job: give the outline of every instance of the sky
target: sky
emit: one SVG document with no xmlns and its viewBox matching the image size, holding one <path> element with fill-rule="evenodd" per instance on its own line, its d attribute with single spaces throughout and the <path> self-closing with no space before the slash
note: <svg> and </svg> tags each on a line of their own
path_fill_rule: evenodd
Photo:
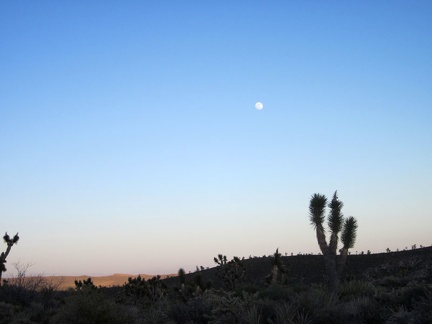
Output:
<svg viewBox="0 0 432 324">
<path fill-rule="evenodd" d="M 12 274 L 15 263 L 30 265 L 30 273 L 50 275 L 171 274 L 182 268 L 192 272 L 196 266 L 213 267 L 216 254 L 244 257 L 274 254 L 277 247 L 281 253 L 319 253 L 315 233 L 309 221 L 309 200 L 315 192 L 331 197 L 336 189 L 343 204 L 343 215 L 357 217 L 358 233 L 353 253 L 370 250 L 374 253 L 431 244 L 432 135 L 432 1 L 28 1 L 2 1 L 0 5 L 0 230 L 22 237 L 8 257 L 8 274 Z M 254 107 L 258 100 L 265 106 L 261 111 Z"/>
</svg>

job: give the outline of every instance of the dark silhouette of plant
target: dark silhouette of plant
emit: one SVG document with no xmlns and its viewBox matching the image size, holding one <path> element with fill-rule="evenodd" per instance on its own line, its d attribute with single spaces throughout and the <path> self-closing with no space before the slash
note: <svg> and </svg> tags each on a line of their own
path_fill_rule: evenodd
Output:
<svg viewBox="0 0 432 324">
<path fill-rule="evenodd" d="M 219 254 L 217 259 L 215 256 L 214 260 L 218 265 L 216 271 L 216 275 L 221 281 L 224 287 L 232 290 L 236 288 L 241 281 L 242 281 L 246 271 L 242 262 L 238 257 L 234 257 L 231 261 L 227 261 L 227 257 Z"/>
<path fill-rule="evenodd" d="M 210 281 L 204 282 L 200 273 L 196 274 L 193 278 L 192 282 L 186 280 L 186 275 L 184 269 L 180 268 L 178 272 L 178 277 L 180 281 L 180 287 L 175 289 L 179 294 L 182 301 L 186 302 L 190 299 L 199 296 L 201 296 L 204 292 L 212 287 L 212 282 Z"/>
<path fill-rule="evenodd" d="M 14 266 L 16 274 L 12 275 L 9 280 L 4 280 L 3 284 L 0 288 L 0 302 L 8 302 L 16 305 L 20 305 L 20 307 L 28 307 L 36 302 L 41 304 L 44 308 L 48 308 L 57 303 L 55 299 L 61 282 L 56 283 L 48 278 L 40 274 L 38 275 L 27 276 L 27 273 L 30 266 L 29 264 L 24 265 L 19 263 L 15 263 Z M 0 323 L 4 323 L 1 320 L 2 315 L 0 310 Z"/>
<path fill-rule="evenodd" d="M 225 265 L 227 262 L 227 257 L 221 254 L 219 254 L 218 257 L 214 257 L 214 262 L 218 264 L 219 265 Z"/>
<path fill-rule="evenodd" d="M 336 190 L 332 199 L 328 206 L 330 210 L 328 217 L 328 227 L 330 231 L 329 243 L 327 242 L 325 230 L 323 225 L 325 218 L 324 214 L 327 203 L 327 199 L 324 195 L 318 194 L 314 194 L 311 198 L 309 208 L 311 225 L 315 228 L 318 244 L 324 257 L 329 281 L 329 288 L 332 294 L 336 294 L 339 286 L 340 277 L 343 272 L 348 250 L 354 246 L 357 230 L 357 222 L 355 218 L 351 216 L 345 219 L 341 211 L 343 204 L 338 198 Z M 340 251 L 341 256 L 337 265 L 337 248 L 340 232 L 343 245 Z"/>
<path fill-rule="evenodd" d="M 160 276 L 158 275 L 148 280 L 146 280 L 139 275 L 135 278 L 128 277 L 128 282 L 124 286 L 124 290 L 126 295 L 132 297 L 135 303 L 149 302 L 153 303 L 163 298 L 168 293 L 168 288 L 166 284 L 162 281 Z"/>
<path fill-rule="evenodd" d="M 148 280 L 147 280 L 149 287 L 148 291 L 148 295 L 149 299 L 153 302 L 155 302 L 163 298 L 167 294 L 168 290 L 168 288 L 166 284 L 162 281 L 160 276 L 158 275 L 157 275 Z"/>
<path fill-rule="evenodd" d="M 5 264 L 7 262 L 6 259 L 9 254 L 12 247 L 15 243 L 16 245 L 19 240 L 18 232 L 12 239 L 7 233 L 7 231 L 3 237 L 4 241 L 7 245 L 7 247 L 6 251 L 1 253 L 0 256 L 0 285 L 1 287 L 1 283 L 2 273 L 7 271 Z"/>
<path fill-rule="evenodd" d="M 75 288 L 76 291 L 81 292 L 95 291 L 98 290 L 98 287 L 93 283 L 91 278 L 90 277 L 86 280 L 74 280 Z"/>
<path fill-rule="evenodd" d="M 278 249 L 276 249 L 276 251 L 273 256 L 272 259 L 272 268 L 271 272 L 266 278 L 267 283 L 273 285 L 281 284 L 286 286 L 287 282 L 287 270 L 286 266 L 282 263 L 281 259 L 281 255 L 278 251 Z"/>
</svg>

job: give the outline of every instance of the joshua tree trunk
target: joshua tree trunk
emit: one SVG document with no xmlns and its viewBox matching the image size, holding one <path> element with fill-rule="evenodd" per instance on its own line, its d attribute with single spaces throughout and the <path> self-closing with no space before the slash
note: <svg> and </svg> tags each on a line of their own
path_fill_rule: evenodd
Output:
<svg viewBox="0 0 432 324">
<path fill-rule="evenodd" d="M 8 245 L 8 246 L 5 252 L 2 252 L 0 256 L 0 287 L 2 283 L 1 278 L 2 280 L 2 274 L 5 270 L 6 272 L 6 268 L 4 264 L 6 263 L 6 259 L 11 249 L 12 245 Z"/>
<path fill-rule="evenodd" d="M 325 233 L 322 225 L 318 225 L 316 228 L 316 235 L 318 244 L 323 255 L 327 255 L 328 253 L 328 247 L 325 236 Z"/>
<path fill-rule="evenodd" d="M 332 295 L 334 295 L 337 293 L 339 286 L 339 276 L 336 265 L 336 261 L 334 257 L 330 255 L 325 256 L 326 269 L 327 267 L 328 281 L 329 289 Z"/>
<path fill-rule="evenodd" d="M 338 265 L 338 271 L 341 275 L 343 273 L 347 257 L 348 253 L 348 249 L 342 248 L 340 254 L 340 261 Z"/>
<path fill-rule="evenodd" d="M 6 271 L 6 269 L 5 265 L 7 256 L 8 256 L 13 245 L 18 243 L 19 238 L 18 233 L 11 239 L 7 233 L 6 232 L 3 238 L 5 242 L 7 245 L 6 251 L 1 253 L 0 256 L 0 287 L 2 284 L 2 273 Z"/>
</svg>

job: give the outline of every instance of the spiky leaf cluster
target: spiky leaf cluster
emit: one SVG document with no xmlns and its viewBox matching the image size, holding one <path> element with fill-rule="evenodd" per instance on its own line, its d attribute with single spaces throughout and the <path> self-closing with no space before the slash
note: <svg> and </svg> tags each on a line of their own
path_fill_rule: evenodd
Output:
<svg viewBox="0 0 432 324">
<path fill-rule="evenodd" d="M 326 244 L 325 233 L 323 226 L 325 210 L 327 199 L 325 195 L 317 194 L 312 195 L 309 208 L 311 225 L 317 230 L 317 238 L 323 254 L 329 253 L 334 254 L 337 248 L 339 234 L 342 230 L 342 236 L 341 238 L 345 248 L 348 249 L 353 247 L 355 242 L 357 226 L 357 222 L 353 216 L 344 219 L 342 212 L 343 203 L 338 198 L 336 190 L 332 199 L 328 206 L 330 210 L 328 217 L 328 227 L 330 231 L 330 238 L 329 245 Z"/>
<path fill-rule="evenodd" d="M 11 239 L 9 235 L 7 233 L 7 231 L 3 237 L 4 241 L 9 245 L 7 246 L 10 246 L 14 244 L 17 244 L 18 240 L 19 242 L 19 237 L 18 233 L 14 235 L 15 236 Z"/>
<path fill-rule="evenodd" d="M 345 249 L 353 248 L 355 243 L 356 237 L 357 227 L 358 227 L 356 219 L 351 216 L 346 219 L 345 220 L 342 233 L 341 240 L 343 244 Z"/>
<path fill-rule="evenodd" d="M 341 212 L 342 206 L 343 208 L 343 203 L 338 199 L 337 194 L 337 190 L 328 206 L 330 209 L 330 213 L 328 219 L 328 226 L 332 233 L 339 233 L 341 230 L 343 222 L 343 215 Z"/>
<path fill-rule="evenodd" d="M 227 264 L 227 259 L 226 255 L 218 254 L 218 256 L 216 257 L 214 257 L 214 262 L 219 265 L 223 265 Z"/>
<path fill-rule="evenodd" d="M 323 195 L 318 194 L 314 194 L 311 198 L 310 204 L 309 208 L 311 225 L 315 228 L 322 226 L 325 217 L 324 215 L 325 207 L 327 202 L 327 198 Z"/>
</svg>

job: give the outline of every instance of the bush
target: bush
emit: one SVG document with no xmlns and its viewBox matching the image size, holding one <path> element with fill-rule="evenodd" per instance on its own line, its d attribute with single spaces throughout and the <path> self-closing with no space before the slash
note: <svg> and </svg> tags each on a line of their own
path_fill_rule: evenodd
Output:
<svg viewBox="0 0 432 324">
<path fill-rule="evenodd" d="M 347 300 L 362 297 L 371 297 L 377 295 L 377 290 L 373 284 L 369 282 L 358 281 L 354 280 L 355 281 L 349 281 L 342 284 L 339 291 L 339 296 L 341 300 Z"/>
<path fill-rule="evenodd" d="M 179 302 L 170 304 L 170 305 L 167 311 L 168 318 L 172 320 L 176 323 L 208 323 L 208 318 L 212 311 L 213 305 L 206 299 L 201 296 L 193 298 L 189 299 L 186 303 Z"/>
<path fill-rule="evenodd" d="M 52 319 L 52 323 L 63 323 L 67 324 L 92 323 L 96 324 L 113 323 L 133 323 L 134 319 L 124 306 L 116 304 L 105 296 L 99 290 L 88 290 L 84 293 L 78 292 L 71 292 L 71 295 L 66 297 L 63 304 L 56 315 Z"/>
</svg>

